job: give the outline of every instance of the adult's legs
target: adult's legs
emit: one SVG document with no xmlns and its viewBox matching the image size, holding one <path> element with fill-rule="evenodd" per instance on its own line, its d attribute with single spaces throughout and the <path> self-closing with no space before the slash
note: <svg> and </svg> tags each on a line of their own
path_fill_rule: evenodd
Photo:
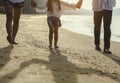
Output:
<svg viewBox="0 0 120 83">
<path fill-rule="evenodd" d="M 6 13 L 6 28 L 8 36 L 7 37 L 8 42 L 11 43 L 13 42 L 12 35 L 12 26 L 13 12 L 13 8 L 10 3 L 6 0 L 3 0 L 4 6 Z"/>
<path fill-rule="evenodd" d="M 104 10 L 104 19 L 103 17 L 104 25 L 104 49 L 109 49 L 110 47 L 110 41 L 111 35 L 111 31 L 110 27 L 112 18 L 112 11 L 108 10 Z"/>
<path fill-rule="evenodd" d="M 17 7 L 19 8 L 14 8 L 14 12 L 13 25 L 13 31 L 12 35 L 13 39 L 13 44 L 18 44 L 15 42 L 15 38 L 17 34 L 19 26 L 19 22 L 21 13 L 21 8 Z"/>
<path fill-rule="evenodd" d="M 102 11 L 94 11 L 94 39 L 95 37 L 94 42 L 96 46 L 96 50 L 101 50 L 99 46 L 100 44 L 100 33 L 101 27 L 102 15 Z"/>
</svg>

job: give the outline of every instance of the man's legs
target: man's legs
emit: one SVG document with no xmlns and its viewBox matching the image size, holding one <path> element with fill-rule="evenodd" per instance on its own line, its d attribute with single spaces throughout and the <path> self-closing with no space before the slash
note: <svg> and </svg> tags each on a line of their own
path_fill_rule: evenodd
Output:
<svg viewBox="0 0 120 83">
<path fill-rule="evenodd" d="M 99 48 L 100 42 L 100 33 L 101 27 L 102 15 L 102 11 L 94 11 L 94 36 L 95 40 L 94 40 L 96 47 L 95 49 L 101 51 L 100 46 Z"/>
<path fill-rule="evenodd" d="M 104 10 L 104 16 L 103 20 L 104 24 L 104 52 L 105 50 L 105 49 L 109 51 L 110 52 L 109 50 L 110 46 L 110 41 L 111 35 L 111 31 L 110 27 L 112 18 L 112 11 L 108 10 Z"/>
</svg>

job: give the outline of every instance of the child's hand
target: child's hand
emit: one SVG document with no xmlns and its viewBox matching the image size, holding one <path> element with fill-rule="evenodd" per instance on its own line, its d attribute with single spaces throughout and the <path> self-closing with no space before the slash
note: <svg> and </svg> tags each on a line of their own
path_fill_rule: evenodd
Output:
<svg viewBox="0 0 120 83">
<path fill-rule="evenodd" d="M 33 8 L 37 7 L 37 3 L 33 0 L 31 0 L 31 5 Z"/>
<path fill-rule="evenodd" d="M 75 7 L 80 9 L 83 1 L 84 0 L 79 0 L 75 6 L 77 6 Z"/>
</svg>

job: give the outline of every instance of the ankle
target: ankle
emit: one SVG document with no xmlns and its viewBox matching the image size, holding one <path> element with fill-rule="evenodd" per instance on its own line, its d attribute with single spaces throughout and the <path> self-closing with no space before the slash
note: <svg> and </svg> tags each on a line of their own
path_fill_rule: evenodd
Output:
<svg viewBox="0 0 120 83">
<path fill-rule="evenodd" d="M 96 45 L 95 50 L 100 51 L 101 51 L 101 49 L 99 45 Z"/>
<path fill-rule="evenodd" d="M 107 48 L 106 48 L 102 51 L 107 54 L 112 54 L 112 52 Z"/>
</svg>

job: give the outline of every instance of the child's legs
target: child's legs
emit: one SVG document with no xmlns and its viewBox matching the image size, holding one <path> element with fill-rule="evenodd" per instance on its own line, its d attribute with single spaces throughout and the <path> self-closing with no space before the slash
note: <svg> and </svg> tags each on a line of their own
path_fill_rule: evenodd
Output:
<svg viewBox="0 0 120 83">
<path fill-rule="evenodd" d="M 13 40 L 15 43 L 15 38 L 18 31 L 19 23 L 21 12 L 21 8 L 17 7 L 19 8 L 14 8 L 14 12 L 13 25 L 13 32 L 12 37 L 13 35 Z"/>
<path fill-rule="evenodd" d="M 54 30 L 54 46 L 56 47 L 57 46 L 58 38 L 58 27 L 55 27 Z"/>
<path fill-rule="evenodd" d="M 53 34 L 53 27 L 51 26 L 49 26 L 49 45 L 52 46 Z"/>
</svg>

